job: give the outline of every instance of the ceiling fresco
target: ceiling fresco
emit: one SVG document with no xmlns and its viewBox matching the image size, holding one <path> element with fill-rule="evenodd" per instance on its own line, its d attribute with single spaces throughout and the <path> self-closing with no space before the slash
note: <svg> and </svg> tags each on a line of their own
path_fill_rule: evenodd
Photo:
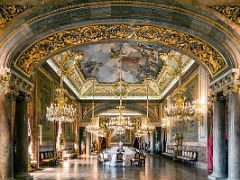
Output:
<svg viewBox="0 0 240 180">
<path fill-rule="evenodd" d="M 72 64 L 75 64 L 74 68 L 71 67 L 71 71 L 63 78 L 65 82 L 80 99 L 92 99 L 93 92 L 92 89 L 92 78 L 94 78 L 96 87 L 94 95 L 96 99 L 119 99 L 110 92 L 114 84 L 119 78 L 120 71 L 122 74 L 122 79 L 127 83 L 128 93 L 125 99 L 146 99 L 146 76 L 149 80 L 149 99 L 161 99 L 174 84 L 177 81 L 176 72 L 180 70 L 184 73 L 196 62 L 187 56 L 173 50 L 160 46 L 144 43 L 134 42 L 114 41 L 112 42 L 101 43 L 79 46 L 75 47 L 71 50 L 65 51 L 48 60 L 47 62 L 53 70 L 59 74 L 61 68 L 65 68 Z M 68 57 L 68 62 L 65 58 Z M 78 59 L 82 56 L 81 60 Z"/>
<path fill-rule="evenodd" d="M 146 44 L 141 44 L 134 42 L 119 42 L 115 43 L 105 43 L 93 45 L 85 46 L 79 50 L 83 52 L 84 56 L 83 60 L 78 64 L 83 73 L 86 78 L 90 78 L 94 77 L 98 82 L 103 83 L 111 83 L 116 82 L 119 76 L 121 70 L 123 80 L 128 83 L 142 83 L 146 76 L 150 77 L 155 79 L 163 66 L 163 62 L 159 56 L 159 51 L 164 52 L 163 48 L 158 48 L 157 50 Z"/>
</svg>

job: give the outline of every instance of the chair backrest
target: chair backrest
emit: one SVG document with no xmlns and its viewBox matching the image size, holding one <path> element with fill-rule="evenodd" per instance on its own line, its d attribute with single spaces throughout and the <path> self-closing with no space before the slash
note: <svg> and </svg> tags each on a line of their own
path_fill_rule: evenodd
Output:
<svg viewBox="0 0 240 180">
<path fill-rule="evenodd" d="M 117 153 L 117 160 L 123 160 L 123 154 L 121 153 Z"/>
<path fill-rule="evenodd" d="M 40 160 L 44 159 L 44 153 L 40 153 Z"/>
<path fill-rule="evenodd" d="M 197 160 L 197 152 L 194 152 L 193 154 L 193 158 Z"/>
<path fill-rule="evenodd" d="M 134 159 L 140 159 L 140 153 L 138 152 L 136 152 L 134 156 Z"/>
<path fill-rule="evenodd" d="M 142 151 L 140 154 L 140 158 L 145 158 L 145 155 Z"/>
<path fill-rule="evenodd" d="M 193 156 L 193 152 L 189 152 L 189 157 L 192 158 Z"/>
<path fill-rule="evenodd" d="M 107 159 L 108 158 L 108 154 L 104 153 L 103 156 L 104 159 Z"/>
<path fill-rule="evenodd" d="M 182 156 L 184 156 L 185 151 L 182 151 Z"/>
</svg>

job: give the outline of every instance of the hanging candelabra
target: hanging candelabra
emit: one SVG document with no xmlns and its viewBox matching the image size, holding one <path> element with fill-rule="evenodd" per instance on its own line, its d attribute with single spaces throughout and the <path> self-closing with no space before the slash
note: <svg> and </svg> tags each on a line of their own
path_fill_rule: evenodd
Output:
<svg viewBox="0 0 240 180">
<path fill-rule="evenodd" d="M 88 124 L 86 128 L 87 132 L 88 132 L 96 134 L 99 130 L 100 126 L 99 128 L 99 118 L 98 120 L 95 116 L 95 101 L 94 103 L 95 99 L 95 80 L 93 79 L 91 79 L 92 83 L 93 96 L 91 97 L 93 97 L 92 102 L 92 114 L 91 121 L 89 125 Z"/>
<path fill-rule="evenodd" d="M 46 117 L 49 121 L 56 122 L 73 122 L 75 119 L 77 115 L 77 109 L 70 103 L 68 103 L 68 99 L 66 96 L 67 91 L 64 89 L 63 84 L 63 76 L 66 75 L 70 74 L 78 63 L 83 57 L 83 53 L 81 52 L 74 52 L 70 50 L 65 53 L 67 54 L 61 54 L 60 78 L 60 88 L 57 88 L 55 91 L 57 95 L 55 99 L 55 103 L 51 103 L 50 107 L 47 107 L 47 110 Z"/>
<path fill-rule="evenodd" d="M 117 110 L 118 108 L 119 116 L 111 117 L 108 123 L 107 124 L 108 129 L 110 129 L 115 130 L 118 135 L 121 135 L 126 133 L 126 130 L 134 129 L 134 124 L 135 123 L 131 122 L 130 117 L 127 117 L 123 116 L 123 112 L 125 108 L 125 107 L 122 102 L 123 96 L 126 96 L 128 91 L 127 85 L 122 78 L 122 72 L 121 63 L 119 60 L 119 80 L 113 85 L 112 92 L 115 96 L 119 96 L 119 106 L 116 106 Z"/>
<path fill-rule="evenodd" d="M 55 90 L 57 94 L 57 98 L 55 99 L 55 103 L 51 103 L 50 107 L 47 107 L 47 109 L 46 118 L 49 120 L 47 121 L 58 122 L 73 122 L 75 119 L 77 111 L 75 107 L 74 108 L 72 104 L 69 104 L 67 103 L 68 99 L 65 95 L 66 93 L 66 91 L 63 86 L 63 78 L 61 74 L 60 81 L 60 88 L 58 88 Z"/>
<path fill-rule="evenodd" d="M 135 135 L 139 137 L 144 135 L 148 135 L 147 134 L 152 132 L 153 130 L 154 132 L 155 127 L 151 122 L 149 116 L 149 83 L 150 79 L 146 78 L 146 90 L 147 94 L 146 107 L 147 110 L 146 117 L 142 119 L 141 127 L 138 129 L 137 130 L 135 133 Z"/>
<path fill-rule="evenodd" d="M 185 122 L 192 121 L 196 120 L 201 122 L 202 124 L 203 118 L 203 114 L 201 111 L 200 105 L 198 101 L 198 100 L 190 102 L 191 101 L 187 102 L 186 100 L 186 96 L 185 98 L 184 93 L 185 90 L 182 86 L 181 81 L 182 77 L 180 72 L 179 75 L 178 87 L 176 90 L 176 97 L 175 102 L 171 104 L 167 107 L 165 107 L 165 116 L 164 118 L 168 119 L 173 120 L 176 122 Z"/>
</svg>

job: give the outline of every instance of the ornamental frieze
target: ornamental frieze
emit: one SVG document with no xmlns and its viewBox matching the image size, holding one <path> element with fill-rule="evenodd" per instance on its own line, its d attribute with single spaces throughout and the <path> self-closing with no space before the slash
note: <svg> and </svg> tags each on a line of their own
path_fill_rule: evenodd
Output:
<svg viewBox="0 0 240 180">
<path fill-rule="evenodd" d="M 222 14 L 229 19 L 237 24 L 239 24 L 240 26 L 240 5 L 236 6 L 238 5 L 230 5 L 232 6 L 228 5 L 230 6 L 211 6 L 209 7 L 217 11 Z"/>
<path fill-rule="evenodd" d="M 64 49 L 83 44 L 102 41 L 111 40 L 127 40 L 140 41 L 164 45 L 178 50 L 192 57 L 197 60 L 205 66 L 209 71 L 212 77 L 216 76 L 218 74 L 227 68 L 228 66 L 226 62 L 219 52 L 213 47 L 204 41 L 194 36 L 180 31 L 159 26 L 147 25 L 113 24 L 99 24 L 93 25 L 83 26 L 55 33 L 44 38 L 38 41 L 20 54 L 20 56 L 16 59 L 13 66 L 30 78 L 32 72 L 36 66 L 47 58 L 47 57 Z"/>
<path fill-rule="evenodd" d="M 6 23 L 10 21 L 16 16 L 23 12 L 32 7 L 33 6 L 23 5 L 1 5 L 0 8 L 0 28 L 2 28 Z"/>
<path fill-rule="evenodd" d="M 13 92 L 17 92 L 21 91 L 31 96 L 33 95 L 34 85 L 30 82 L 25 79 L 16 73 L 14 72 L 12 72 L 11 77 L 10 83 L 11 91 Z"/>
<path fill-rule="evenodd" d="M 217 93 L 222 92 L 226 95 L 231 92 L 234 93 L 239 93 L 240 91 L 240 69 L 235 69 L 237 68 L 233 69 L 232 68 L 231 72 L 230 72 L 219 80 L 211 84 L 211 93 L 212 95 L 216 95 Z"/>
</svg>

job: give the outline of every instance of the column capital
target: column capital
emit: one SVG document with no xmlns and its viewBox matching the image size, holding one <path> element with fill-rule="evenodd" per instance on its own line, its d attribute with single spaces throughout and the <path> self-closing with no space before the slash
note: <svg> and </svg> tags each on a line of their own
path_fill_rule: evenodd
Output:
<svg viewBox="0 0 240 180">
<path fill-rule="evenodd" d="M 240 69 L 234 69 L 234 71 L 232 71 L 232 82 L 230 86 L 229 87 L 229 91 L 233 93 L 239 93 L 240 91 Z"/>
<path fill-rule="evenodd" d="M 216 96 L 216 100 L 221 101 L 226 101 L 227 96 L 224 95 L 226 94 L 221 93 L 223 94 L 219 94 Z"/>
<path fill-rule="evenodd" d="M 28 102 L 32 100 L 31 96 L 30 95 L 23 92 L 19 92 L 17 96 L 16 95 L 16 100 L 19 101 L 24 101 Z"/>
<path fill-rule="evenodd" d="M 213 104 L 215 101 L 220 100 L 218 101 L 223 101 L 227 100 L 227 96 L 222 92 L 223 93 L 210 94 L 212 95 L 208 96 L 208 102 L 209 104 Z"/>
</svg>

